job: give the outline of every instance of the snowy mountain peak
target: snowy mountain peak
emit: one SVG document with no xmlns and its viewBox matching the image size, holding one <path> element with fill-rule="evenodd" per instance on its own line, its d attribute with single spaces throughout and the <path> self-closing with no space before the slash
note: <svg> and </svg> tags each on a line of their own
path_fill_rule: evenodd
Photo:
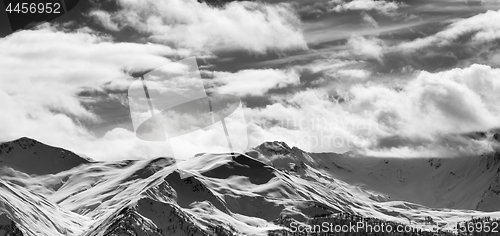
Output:
<svg viewBox="0 0 500 236">
<path fill-rule="evenodd" d="M 23 137 L 16 140 L 5 142 L 0 144 L 0 167 L 9 167 L 30 174 L 42 175 L 45 174 L 53 174 L 70 169 L 84 163 L 89 163 L 90 161 L 70 151 L 60 148 L 50 146 L 33 139 Z"/>
<path fill-rule="evenodd" d="M 16 140 L 12 141 L 12 143 L 14 143 L 18 145 L 24 149 L 28 149 L 37 145 L 42 144 L 42 143 L 36 140 L 26 137 L 22 137 Z"/>
<path fill-rule="evenodd" d="M 87 162 L 72 152 L 25 138 L 2 144 L 4 149 L 12 148 L 9 153 L 0 154 L 1 165 L 39 176 L 18 175 L 0 171 L 0 203 L 6 206 L 0 212 L 0 231 L 7 228 L 9 233 L 22 231 L 23 235 L 35 236 L 80 235 L 92 236 L 103 235 L 218 235 L 268 235 L 268 231 L 286 230 L 279 219 L 288 219 L 300 224 L 306 224 L 316 217 L 344 212 L 348 214 L 404 224 L 410 220 L 413 227 L 425 228 L 428 217 L 440 223 L 441 227 L 454 226 L 457 222 L 480 216 L 500 217 L 500 212 L 486 212 L 497 210 L 500 190 L 500 158 L 498 154 L 458 159 L 436 159 L 440 164 L 439 169 L 429 165 L 429 159 L 388 159 L 369 157 L 353 157 L 348 155 L 331 153 L 309 153 L 281 142 L 266 142 L 246 154 L 204 154 L 176 163 L 174 159 L 162 158 L 147 160 L 125 160 L 117 162 Z M 57 173 L 44 176 L 38 173 Z"/>
<path fill-rule="evenodd" d="M 256 149 L 258 150 L 271 152 L 276 153 L 288 153 L 292 150 L 291 149 L 285 142 L 279 141 L 274 141 L 270 142 L 265 142 L 255 148 Z"/>
</svg>

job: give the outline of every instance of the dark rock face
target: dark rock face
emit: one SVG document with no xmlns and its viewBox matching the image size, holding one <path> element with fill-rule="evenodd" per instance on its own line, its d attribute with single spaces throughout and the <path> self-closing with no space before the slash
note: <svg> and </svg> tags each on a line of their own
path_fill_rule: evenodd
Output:
<svg viewBox="0 0 500 236">
<path fill-rule="evenodd" d="M 24 137 L 10 142 L 0 143 L 0 167 L 9 167 L 28 174 L 42 175 L 59 173 L 59 172 L 71 169 L 81 164 L 89 163 L 90 161 L 70 151 L 55 147 L 49 146 L 35 140 Z"/>
<path fill-rule="evenodd" d="M 12 221 L 4 214 L 0 215 L 0 235 L 17 236 L 23 236 L 23 233 L 17 228 L 16 224 Z"/>
<path fill-rule="evenodd" d="M 292 150 L 286 143 L 278 141 L 273 141 L 275 142 L 265 142 L 254 149 L 265 155 L 275 155 L 279 154 L 284 155 L 288 155 L 293 152 L 292 151 Z"/>
<path fill-rule="evenodd" d="M 272 178 L 276 177 L 272 168 L 265 164 L 248 156 L 244 155 L 240 155 L 233 158 L 233 161 L 208 171 L 204 172 L 203 175 L 209 177 L 214 178 L 225 179 L 231 176 L 235 176 L 242 175 L 249 177 L 250 182 L 257 184 L 263 184 L 268 182 Z"/>
<path fill-rule="evenodd" d="M 178 235 L 201 236 L 209 236 L 213 235 L 222 236 L 232 236 L 236 234 L 218 225 L 214 226 L 210 225 L 204 229 L 199 228 L 191 216 L 183 212 L 178 208 L 171 204 L 157 201 L 149 198 L 144 198 L 140 200 L 135 208 L 126 208 L 120 212 L 113 223 L 109 226 L 104 234 L 106 236 L 129 236 L 146 235 L 155 236 Z"/>
</svg>

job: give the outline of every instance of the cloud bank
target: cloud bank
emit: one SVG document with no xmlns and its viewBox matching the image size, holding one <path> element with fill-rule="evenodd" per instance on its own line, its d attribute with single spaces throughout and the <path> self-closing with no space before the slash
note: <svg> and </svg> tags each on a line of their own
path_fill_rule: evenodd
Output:
<svg viewBox="0 0 500 236">
<path fill-rule="evenodd" d="M 117 30 L 129 27 L 134 29 L 142 34 L 149 40 L 156 42 L 203 51 L 224 50 L 245 50 L 257 53 L 263 53 L 270 51 L 302 50 L 308 48 L 299 27 L 301 21 L 288 4 L 267 4 L 256 2 L 232 2 L 220 7 L 213 7 L 195 0 L 164 0 L 160 1 L 152 0 L 117 0 L 120 10 L 110 13 L 98 10 L 89 13 L 105 27 L 111 30 Z"/>
<path fill-rule="evenodd" d="M 71 31 L 61 27 L 45 25 L 35 30 L 20 31 L 0 40 L 0 81 L 0 100 L 3 106 L 0 118 L 0 142 L 26 135 L 49 144 L 63 147 L 99 160 L 108 160 L 158 157 L 167 153 L 163 143 L 140 141 L 129 127 L 111 126 L 101 135 L 96 135 L 90 126 L 98 126 L 114 109 L 106 99 L 115 99 L 121 110 L 129 110 L 125 92 L 133 79 L 125 72 L 152 69 L 170 62 L 170 58 L 184 58 L 188 56 L 214 54 L 220 51 L 238 53 L 219 59 L 237 63 L 241 52 L 251 60 L 261 57 L 269 60 L 267 53 L 294 50 L 310 50 L 310 55 L 279 58 L 275 68 L 248 68 L 233 72 L 215 71 L 212 78 L 205 81 L 213 91 L 235 95 L 260 105 L 243 107 L 248 125 L 250 147 L 266 141 L 280 140 L 310 151 L 320 152 L 356 150 L 370 155 L 407 157 L 418 156 L 449 156 L 481 153 L 493 149 L 489 140 L 476 140 L 465 137 L 466 133 L 500 128 L 499 88 L 500 72 L 492 62 L 499 59 L 497 54 L 486 52 L 487 62 L 464 64 L 462 68 L 440 67 L 428 70 L 417 65 L 441 63 L 440 56 L 456 57 L 454 51 L 428 50 L 423 57 L 418 50 L 436 47 L 441 50 L 448 50 L 447 45 L 458 45 L 469 49 L 497 43 L 500 31 L 495 23 L 500 11 L 490 11 L 470 17 L 439 24 L 440 28 L 420 38 L 405 41 L 406 33 L 382 34 L 386 19 L 402 5 L 392 2 L 360 0 L 334 3 L 338 12 L 362 11 L 360 21 L 370 25 L 376 34 L 349 35 L 333 45 L 315 45 L 316 49 L 309 49 L 305 42 L 300 20 L 289 4 L 266 4 L 258 2 L 232 2 L 218 8 L 191 0 L 152 1 L 118 0 L 119 10 L 112 12 L 93 10 L 88 15 L 110 31 L 133 30 L 140 43 L 117 43 L 111 37 L 87 28 Z M 190 151 L 223 144 L 214 129 L 204 129 L 190 142 L 180 142 L 175 145 Z M 180 126 L 187 121 L 197 121 L 197 116 L 179 116 L 174 123 Z M 77 94 L 90 91 L 107 94 L 105 98 L 89 96 L 83 98 Z M 417 52 L 408 62 L 401 55 Z M 179 85 L 186 81 L 170 81 L 169 86 Z M 385 16 L 371 14 L 372 10 L 382 12 Z M 104 111 L 104 115 L 97 114 L 99 109 Z M 421 61 L 429 58 L 435 61 Z"/>
<path fill-rule="evenodd" d="M 477 131 L 485 131 L 500 127 L 500 110 L 497 104 L 500 97 L 500 70 L 483 65 L 473 65 L 463 69 L 454 69 L 437 73 L 421 72 L 416 75 L 401 88 L 392 88 L 383 84 L 371 83 L 354 85 L 350 87 L 343 102 L 332 100 L 328 90 L 324 89 L 309 90 L 292 95 L 266 107 L 250 111 L 256 124 L 254 137 L 282 140 L 315 152 L 330 151 L 363 150 L 366 154 L 386 156 L 446 156 L 474 154 L 492 150 L 491 143 L 463 138 L 460 134 Z"/>
<path fill-rule="evenodd" d="M 300 83 L 300 79 L 298 73 L 291 71 L 285 71 L 273 69 L 265 69 L 261 70 L 242 70 L 235 73 L 219 72 L 214 73 L 214 78 L 212 82 L 216 84 L 216 89 L 219 93 L 226 94 L 231 94 L 241 96 L 262 96 L 272 89 L 284 88 L 290 85 L 296 85 Z"/>
<path fill-rule="evenodd" d="M 339 3 L 331 10 L 338 12 L 346 11 L 351 10 L 375 10 L 384 14 L 390 15 L 395 13 L 403 4 L 393 1 L 388 1 L 366 0 L 355 0 L 347 2 L 340 0 L 334 0 L 333 2 Z"/>
<path fill-rule="evenodd" d="M 49 26 L 44 26 L 40 29 L 17 32 L 5 38 L 0 39 L 0 62 L 0 100 L 2 104 L 0 122 L 1 141 L 7 141 L 23 136 L 27 136 L 57 146 L 62 146 L 78 153 L 82 153 L 97 159 L 139 158 L 146 153 L 161 155 L 160 149 L 149 148 L 152 144 L 136 141 L 132 132 L 118 127 L 101 138 L 96 138 L 81 122 L 100 123 L 102 119 L 92 111 L 83 105 L 77 94 L 87 89 L 124 89 L 130 84 L 130 77 L 124 71 L 140 70 L 170 62 L 165 56 L 186 55 L 181 51 L 177 51 L 167 46 L 148 44 L 114 43 L 105 37 L 98 36 L 90 31 L 65 32 Z"/>
<path fill-rule="evenodd" d="M 465 42 L 473 45 L 477 45 L 491 42 L 500 39 L 500 25 L 496 22 L 500 22 L 500 10 L 496 11 L 489 10 L 489 11 L 467 18 L 456 20 L 444 29 L 435 34 L 408 42 L 403 43 L 398 46 L 398 49 L 405 50 L 411 52 L 415 50 L 435 45 L 440 46 L 445 46 L 464 37 Z"/>
</svg>

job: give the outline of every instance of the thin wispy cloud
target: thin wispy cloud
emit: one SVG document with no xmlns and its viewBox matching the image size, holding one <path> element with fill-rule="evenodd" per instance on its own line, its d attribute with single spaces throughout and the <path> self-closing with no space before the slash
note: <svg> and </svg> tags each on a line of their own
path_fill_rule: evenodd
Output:
<svg viewBox="0 0 500 236">
<path fill-rule="evenodd" d="M 378 22 L 370 15 L 368 13 L 364 12 L 362 12 L 361 17 L 362 15 L 362 20 L 368 24 L 368 25 L 378 28 L 379 26 Z"/>
<path fill-rule="evenodd" d="M 463 43 L 476 44 L 491 42 L 500 38 L 500 27 L 496 22 L 500 21 L 500 11 L 489 11 L 467 18 L 456 20 L 444 29 L 433 35 L 426 37 L 417 39 L 413 41 L 403 43 L 399 46 L 404 50 L 413 50 L 430 46 L 445 46 L 455 41 L 460 39 L 460 37 L 467 37 Z"/>
</svg>

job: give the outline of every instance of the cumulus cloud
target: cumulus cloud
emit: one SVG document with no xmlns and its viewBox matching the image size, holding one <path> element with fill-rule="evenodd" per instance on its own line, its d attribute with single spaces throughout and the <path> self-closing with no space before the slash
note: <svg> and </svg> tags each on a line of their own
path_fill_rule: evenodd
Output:
<svg viewBox="0 0 500 236">
<path fill-rule="evenodd" d="M 217 90 L 219 93 L 228 94 L 232 94 L 240 96 L 244 96 L 248 95 L 253 96 L 261 96 L 272 89 L 282 88 L 291 85 L 296 85 L 300 83 L 299 75 L 294 71 L 285 71 L 274 69 L 266 69 L 262 70 L 242 70 L 235 73 L 223 72 L 215 72 L 213 81 L 212 82 L 218 85 Z"/>
<path fill-rule="evenodd" d="M 443 46 L 447 45 L 463 36 L 467 36 L 470 35 L 470 39 L 465 42 L 476 45 L 491 42 L 500 38 L 500 25 L 496 22 L 500 22 L 500 10 L 494 11 L 489 10 L 489 11 L 467 18 L 456 20 L 443 30 L 433 35 L 400 44 L 397 48 L 410 51 L 432 45 Z"/>
<path fill-rule="evenodd" d="M 49 144 L 63 147 L 99 160 L 141 158 L 162 156 L 170 152 L 164 143 L 138 140 L 133 131 L 115 127 L 99 138 L 80 123 L 100 123 L 100 117 L 83 104 L 77 94 L 86 89 L 108 89 L 124 90 L 131 84 L 130 77 L 123 71 L 130 71 L 155 68 L 171 61 L 167 57 L 185 57 L 195 50 L 241 49 L 261 53 L 271 50 L 286 50 L 306 47 L 300 30 L 298 18 L 286 4 L 270 5 L 253 2 L 235 2 L 218 9 L 192 0 L 153 1 L 119 0 L 120 10 L 113 13 L 94 11 L 89 14 L 108 29 L 117 31 L 130 26 L 153 40 L 164 44 L 115 43 L 111 39 L 88 30 L 67 32 L 46 26 L 35 30 L 17 32 L 0 40 L 0 99 L 4 116 L 0 116 L 0 142 L 23 136 L 33 137 Z M 384 61 L 384 54 L 388 47 L 383 41 L 375 37 L 352 36 L 346 44 L 350 50 L 339 52 L 336 59 L 321 59 L 288 69 L 250 69 L 234 72 L 214 72 L 214 77 L 209 82 L 217 92 L 245 96 L 270 96 L 271 104 L 264 107 L 244 108 L 247 117 L 250 147 L 269 140 L 282 140 L 307 150 L 316 152 L 358 150 L 375 155 L 419 156 L 431 155 L 449 155 L 453 153 L 476 153 L 490 149 L 488 142 L 466 139 L 459 134 L 500 127 L 499 88 L 500 70 L 483 65 L 476 65 L 434 73 L 424 71 L 398 81 L 397 87 L 378 81 L 366 81 L 374 72 L 369 70 L 366 60 Z M 490 42 L 499 37 L 495 22 L 498 11 L 489 12 L 453 22 L 442 32 L 402 45 L 401 48 L 418 48 L 435 43 L 445 44 L 464 36 L 472 44 Z M 177 141 L 175 147 L 190 153 L 194 150 L 201 152 L 211 147 L 224 151 L 224 133 L 210 128 L 201 130 L 189 141 Z M 377 10 L 383 12 L 395 12 L 389 2 L 360 0 L 342 3 L 338 11 L 355 10 Z M 310 84 L 321 83 L 322 87 L 291 93 L 285 91 L 287 87 L 303 85 L 299 74 L 305 71 L 318 74 Z M 376 27 L 376 21 L 366 13 L 362 13 L 365 22 Z M 176 123 L 181 124 L 196 117 L 179 116 Z M 274 90 L 280 90 L 280 95 L 268 95 Z M 368 3 L 363 7 L 356 5 L 362 2 Z M 176 85 L 184 81 L 169 81 Z M 235 125 L 245 128 L 244 122 Z"/>
<path fill-rule="evenodd" d="M 351 101 L 354 107 L 372 113 L 385 134 L 381 133 L 376 139 L 378 147 L 386 151 L 396 151 L 395 155 L 402 155 L 398 151 L 411 150 L 408 155 L 428 155 L 425 153 L 434 153 L 434 155 L 456 155 L 460 153 L 480 153 L 484 151 L 491 151 L 491 146 L 486 142 L 464 139 L 457 134 L 478 131 L 484 131 L 498 127 L 500 123 L 500 113 L 493 100 L 498 98 L 498 69 L 480 65 L 474 65 L 464 69 L 455 69 L 434 74 L 423 71 L 400 91 L 381 86 L 362 86 L 354 87 L 351 91 L 355 98 Z"/>
<path fill-rule="evenodd" d="M 352 53 L 366 57 L 371 59 L 375 59 L 382 62 L 384 50 L 385 44 L 382 40 L 374 37 L 368 38 L 360 36 L 352 36 L 346 44 L 352 49 Z"/>
<path fill-rule="evenodd" d="M 89 13 L 89 16 L 94 18 L 97 22 L 102 24 L 105 28 L 114 31 L 119 31 L 119 27 L 118 24 L 112 21 L 110 14 L 107 13 L 107 12 L 99 10 L 95 10 Z"/>
<path fill-rule="evenodd" d="M 117 123 L 101 136 L 96 136 L 90 126 L 99 126 L 101 118 L 91 107 L 110 105 L 91 96 L 81 99 L 78 94 L 91 90 L 97 90 L 104 94 L 110 90 L 122 92 L 130 88 L 132 80 L 126 71 L 143 71 L 147 69 L 155 69 L 161 66 L 161 70 L 175 74 L 184 73 L 186 69 L 194 69 L 191 74 L 196 76 L 196 64 L 192 68 L 183 64 L 171 62 L 167 57 L 185 57 L 189 54 L 184 50 L 175 50 L 167 46 L 154 44 L 116 43 L 105 37 L 96 35 L 90 31 L 65 32 L 46 25 L 36 30 L 20 31 L 0 40 L 1 59 L 0 70 L 0 100 L 2 104 L 0 122 L 0 142 L 12 140 L 24 136 L 36 139 L 47 144 L 65 148 L 85 155 L 97 160 L 111 160 L 153 158 L 163 156 L 188 157 L 200 152 L 228 152 L 225 133 L 220 124 L 206 127 L 200 126 L 196 133 L 190 133 L 188 138 L 173 137 L 170 142 L 162 141 L 153 142 L 139 139 L 134 131 L 119 127 Z M 278 88 L 298 82 L 298 76 L 291 71 L 269 70 L 242 71 L 235 74 L 223 72 L 215 73 L 215 80 L 222 85 L 221 90 L 238 94 L 243 93 L 242 83 L 254 85 L 250 94 L 261 94 L 272 88 Z M 231 146 L 240 152 L 247 148 L 243 138 L 246 133 L 246 128 L 243 115 L 235 112 L 225 120 L 230 134 L 238 138 Z M 182 80 L 189 77 L 168 77 L 161 81 L 157 78 L 153 78 L 148 85 L 161 91 L 165 88 L 170 89 L 165 93 L 180 92 L 187 96 L 191 94 L 181 90 L 192 85 L 193 80 Z M 169 125 L 184 127 L 187 121 L 198 121 L 199 116 L 180 116 L 176 123 L 169 120 Z M 129 105 L 129 100 L 119 95 L 115 104 Z M 145 115 L 145 119 L 150 118 L 149 110 L 144 114 L 134 114 L 127 111 L 126 115 Z M 201 78 L 197 82 L 201 85 L 199 93 L 205 95 Z M 113 108 L 107 107 L 107 114 L 114 112 Z M 166 100 L 158 100 L 159 104 L 164 104 Z M 91 124 L 86 126 L 82 123 Z M 190 61 L 196 63 L 194 59 Z"/>
<path fill-rule="evenodd" d="M 37 139 L 52 145 L 60 146 L 102 160 L 145 157 L 149 154 L 161 155 L 161 146 L 137 140 L 132 132 L 119 128 L 110 131 L 101 138 L 97 138 L 81 124 L 84 120 L 88 123 L 99 123 L 101 118 L 83 105 L 77 94 L 86 89 L 100 90 L 104 87 L 117 90 L 124 89 L 130 84 L 129 77 L 123 72 L 147 69 L 170 62 L 164 56 L 185 55 L 164 45 L 121 43 L 114 43 L 105 37 L 101 37 L 89 32 L 63 32 L 48 26 L 36 30 L 20 31 L 0 40 L 0 62 L 0 99 L 2 103 L 0 121 L 1 142 L 25 136 Z"/>
<path fill-rule="evenodd" d="M 369 146 L 370 140 L 364 138 L 359 134 L 367 132 L 375 132 L 377 124 L 366 119 L 361 115 L 350 112 L 343 108 L 343 105 L 330 100 L 327 90 L 321 89 L 309 89 L 281 99 L 277 102 L 262 108 L 257 108 L 251 109 L 247 112 L 251 123 L 250 132 L 251 130 L 250 140 L 251 146 L 257 144 L 263 140 L 281 140 L 309 151 L 322 152 L 343 152 L 353 148 Z"/>
<path fill-rule="evenodd" d="M 437 73 L 421 72 L 398 90 L 382 84 L 370 83 L 355 85 L 349 88 L 344 103 L 331 99 L 330 92 L 324 89 L 309 90 L 295 94 L 267 107 L 252 110 L 253 120 L 256 125 L 253 129 L 257 135 L 251 136 L 285 141 L 311 151 L 341 151 L 358 149 L 372 155 L 411 156 L 447 156 L 478 153 L 491 150 L 491 145 L 486 141 L 480 141 L 463 138 L 460 134 L 476 131 L 483 131 L 500 127 L 500 111 L 497 105 L 500 96 L 498 92 L 500 88 L 500 70 L 482 65 L 474 65 L 463 69 L 454 69 Z"/>
<path fill-rule="evenodd" d="M 303 49 L 308 48 L 299 27 L 301 21 L 288 4 L 265 4 L 257 2 L 231 2 L 220 8 L 211 6 L 194 0 L 165 0 L 161 1 L 151 0 L 117 0 L 120 9 L 116 12 L 110 13 L 95 11 L 89 14 L 113 31 L 117 28 L 131 27 L 147 36 L 151 41 L 172 44 L 182 47 L 192 48 L 200 51 L 241 49 L 264 54 L 267 50 L 276 51 Z"/>
<path fill-rule="evenodd" d="M 423 136 L 444 133 L 456 133 L 490 129 L 499 125 L 499 110 L 495 106 L 494 99 L 498 98 L 497 92 L 499 82 L 496 76 L 499 70 L 477 64 L 465 69 L 456 69 L 433 74 L 426 72 L 422 72 L 405 86 L 403 90 L 399 91 L 382 86 L 358 86 L 351 89 L 354 98 L 351 102 L 359 109 L 374 112 L 385 127 L 392 131 L 403 132 L 407 135 L 416 135 Z M 481 80 L 476 79 L 478 75 L 483 75 Z"/>
<path fill-rule="evenodd" d="M 337 72 L 341 77 L 345 77 L 353 79 L 363 80 L 367 79 L 370 75 L 371 74 L 369 71 L 361 69 L 342 69 L 337 71 Z"/>
<path fill-rule="evenodd" d="M 340 0 L 333 1 L 339 3 L 331 10 L 338 12 L 352 10 L 364 10 L 362 11 L 371 10 L 375 10 L 379 12 L 388 15 L 396 14 L 395 13 L 402 5 L 402 4 L 392 1 L 365 0 L 355 0 L 347 2 Z"/>
</svg>

